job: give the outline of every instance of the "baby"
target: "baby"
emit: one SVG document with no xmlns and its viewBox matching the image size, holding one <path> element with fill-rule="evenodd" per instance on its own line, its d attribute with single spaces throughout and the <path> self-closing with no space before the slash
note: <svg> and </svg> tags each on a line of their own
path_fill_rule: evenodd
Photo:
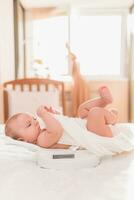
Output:
<svg viewBox="0 0 134 200">
<path fill-rule="evenodd" d="M 65 133 L 64 127 L 62 126 L 60 122 L 56 119 L 55 114 L 59 114 L 51 107 L 41 106 L 37 109 L 37 115 L 42 119 L 45 124 L 45 128 L 41 130 L 39 123 L 36 118 L 29 114 L 23 113 L 19 113 L 14 115 L 8 119 L 5 125 L 5 134 L 10 137 L 15 139 L 24 141 L 30 143 L 32 143 L 45 148 L 56 148 L 67 149 L 72 145 L 68 144 L 62 144 L 60 140 L 63 136 Z M 105 108 L 108 104 L 112 103 L 113 100 L 109 89 L 105 86 L 99 88 L 99 93 L 100 97 L 95 99 L 89 100 L 80 105 L 78 111 L 79 119 L 86 121 L 85 125 L 87 129 L 88 130 L 94 132 L 94 133 L 104 137 L 112 137 L 113 135 L 111 130 L 109 124 L 115 124 L 117 120 L 117 111 L 115 110 L 109 110 Z"/>
</svg>

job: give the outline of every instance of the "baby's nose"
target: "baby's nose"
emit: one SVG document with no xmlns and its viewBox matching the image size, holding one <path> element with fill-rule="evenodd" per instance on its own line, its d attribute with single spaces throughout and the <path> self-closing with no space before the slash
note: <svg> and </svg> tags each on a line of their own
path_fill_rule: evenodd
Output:
<svg viewBox="0 0 134 200">
<path fill-rule="evenodd" d="M 34 124 L 37 124 L 38 123 L 36 119 L 34 117 L 33 120 L 32 120 Z"/>
</svg>

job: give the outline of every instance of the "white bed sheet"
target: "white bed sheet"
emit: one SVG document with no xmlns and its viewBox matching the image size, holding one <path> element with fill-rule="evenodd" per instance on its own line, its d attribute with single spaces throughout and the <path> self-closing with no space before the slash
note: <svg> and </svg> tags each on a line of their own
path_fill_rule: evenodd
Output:
<svg viewBox="0 0 134 200">
<path fill-rule="evenodd" d="M 3 200 L 45 200 L 43 199 L 50 200 L 69 200 L 67 199 L 74 200 L 133 200 L 134 198 L 134 191 L 133 187 L 134 183 L 134 151 L 128 153 L 113 157 L 109 157 L 102 160 L 98 166 L 91 168 L 82 168 L 78 170 L 64 170 L 48 169 L 40 168 L 34 161 L 30 160 L 19 160 L 11 159 L 8 155 L 4 157 L 0 155 L 0 199 Z"/>
</svg>

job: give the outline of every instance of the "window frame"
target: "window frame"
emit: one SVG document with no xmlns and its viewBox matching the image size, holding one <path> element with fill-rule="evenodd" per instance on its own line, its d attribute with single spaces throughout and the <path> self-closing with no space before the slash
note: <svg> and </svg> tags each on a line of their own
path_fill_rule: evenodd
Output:
<svg viewBox="0 0 134 200">
<path fill-rule="evenodd" d="M 93 8 L 93 9 L 86 7 L 88 8 L 74 8 L 70 9 L 69 18 L 69 32 L 70 30 L 71 16 L 72 15 L 84 15 L 99 16 L 97 15 L 105 16 L 120 15 L 121 17 L 121 42 L 120 59 L 120 68 L 121 72 L 120 75 L 84 75 L 87 79 L 98 79 L 98 77 L 101 79 L 119 79 L 126 78 L 128 77 L 128 73 L 127 68 L 129 63 L 128 62 L 128 58 L 127 41 L 127 20 L 129 13 L 129 9 L 117 9 L 99 8 Z M 70 42 L 70 32 L 68 34 L 69 36 L 69 44 Z M 70 72 L 70 69 L 69 70 Z"/>
<path fill-rule="evenodd" d="M 121 74 L 119 75 L 83 75 L 88 79 L 105 79 L 109 80 L 112 79 L 119 80 L 117 79 L 128 78 L 129 73 L 127 69 L 129 64 L 128 46 L 127 29 L 127 21 L 129 13 L 129 9 L 125 8 L 120 9 L 104 8 L 98 8 L 80 7 L 70 7 L 68 10 L 67 14 L 68 20 L 68 42 L 70 45 L 70 24 L 71 16 L 72 14 L 87 15 L 110 15 L 119 15 L 122 17 L 121 32 L 121 47 L 120 60 L 120 64 Z M 29 65 L 31 62 L 30 49 L 32 48 L 31 44 L 30 46 L 26 44 L 26 51 L 28 54 L 26 61 L 26 76 L 29 76 L 30 72 Z M 26 35 L 28 38 L 27 42 L 32 44 L 32 36 L 31 38 L 32 27 L 28 28 L 29 23 L 26 23 Z M 71 72 L 70 74 L 71 70 L 69 67 L 69 63 L 68 66 L 68 74 L 62 76 L 61 74 L 61 79 L 64 80 L 70 80 Z M 29 16 L 28 9 L 27 12 L 25 14 L 27 21 L 30 17 Z"/>
</svg>

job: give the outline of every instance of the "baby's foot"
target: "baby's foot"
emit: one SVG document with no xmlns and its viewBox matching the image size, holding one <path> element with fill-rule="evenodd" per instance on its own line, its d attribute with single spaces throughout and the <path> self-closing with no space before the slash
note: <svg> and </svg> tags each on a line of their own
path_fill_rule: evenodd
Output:
<svg viewBox="0 0 134 200">
<path fill-rule="evenodd" d="M 117 116 L 118 116 L 118 111 L 115 109 L 113 108 L 109 110 L 111 111 L 111 112 Z"/>
<path fill-rule="evenodd" d="M 113 119 L 111 123 L 113 125 L 117 123 L 118 117 L 118 111 L 115 109 L 113 108 L 108 110 L 112 113 Z"/>
<path fill-rule="evenodd" d="M 106 86 L 101 86 L 103 87 L 100 87 L 98 91 L 99 91 L 100 96 L 105 103 L 107 104 L 112 103 L 113 99 L 110 91 Z"/>
</svg>

